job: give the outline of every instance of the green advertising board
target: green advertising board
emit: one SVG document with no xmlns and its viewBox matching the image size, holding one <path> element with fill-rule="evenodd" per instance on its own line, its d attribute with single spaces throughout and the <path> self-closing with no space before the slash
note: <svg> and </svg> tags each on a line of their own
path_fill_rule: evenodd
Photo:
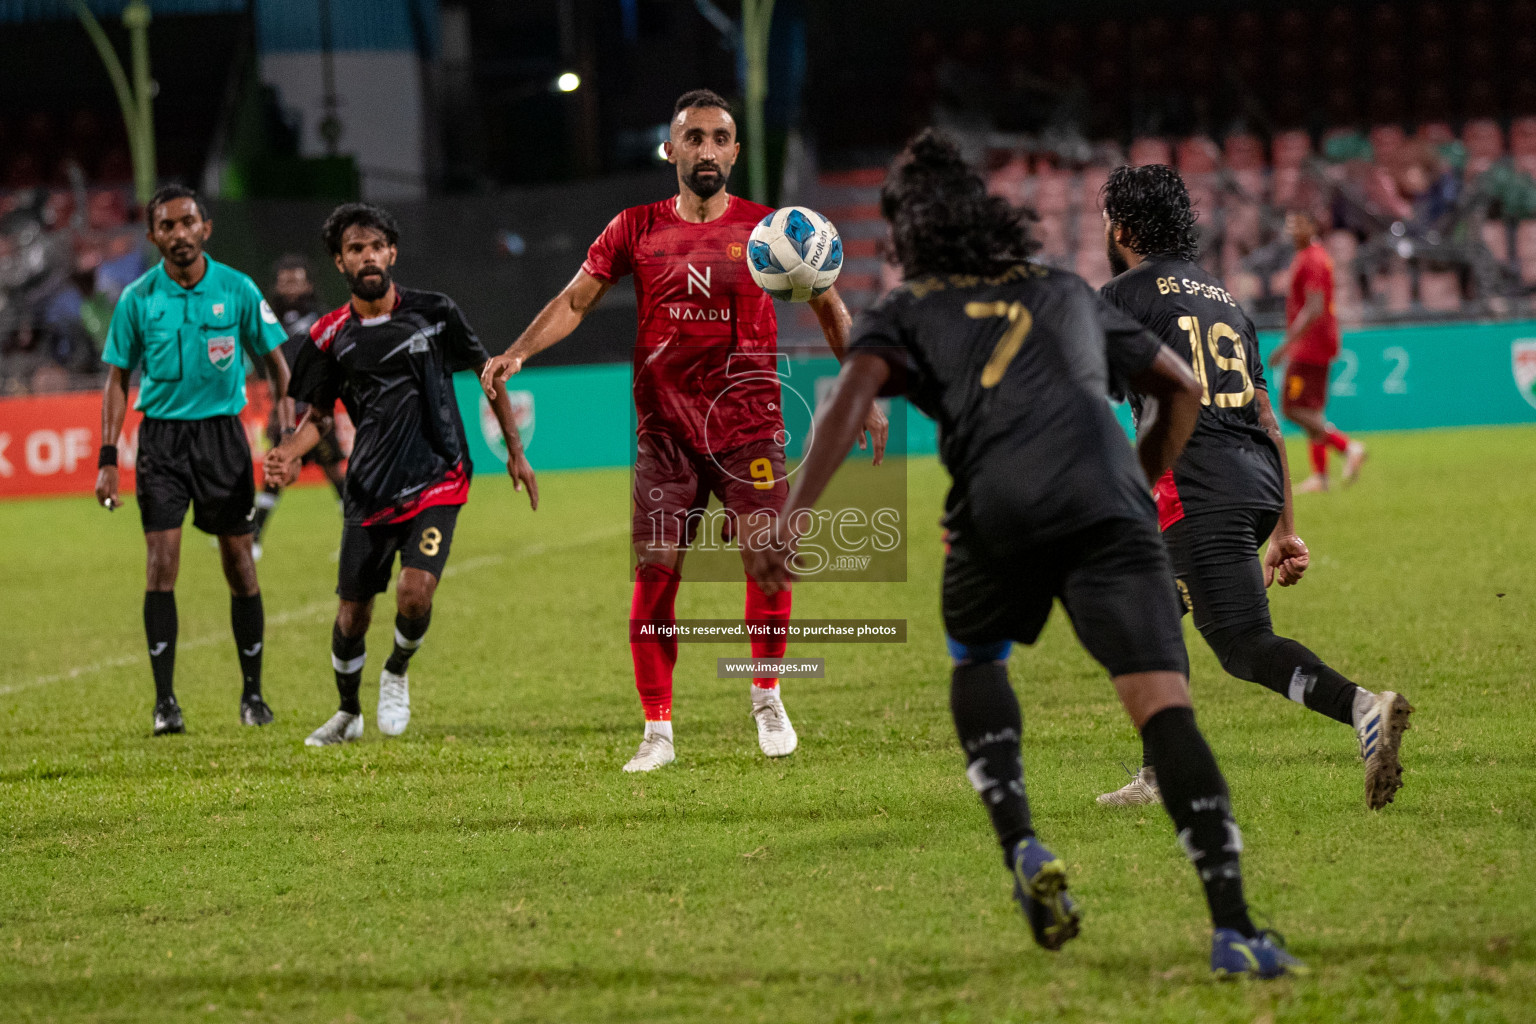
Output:
<svg viewBox="0 0 1536 1024">
<path fill-rule="evenodd" d="M 1470 323 L 1365 329 L 1345 333 L 1340 357 L 1331 371 L 1328 417 L 1347 432 L 1536 422 L 1536 321 L 1507 323 Z M 538 470 L 627 466 L 633 451 L 633 407 L 627 363 L 591 366 L 531 368 L 511 379 L 509 388 L 531 461 Z M 832 358 L 782 360 L 780 375 L 786 395 L 783 405 L 790 457 L 802 455 L 811 413 L 838 371 Z M 472 374 L 461 374 L 455 381 L 477 472 L 501 471 L 505 451 L 497 426 Z M 910 414 L 905 402 L 893 401 L 890 408 L 893 452 L 927 456 L 936 452 L 936 428 L 926 417 Z M 1279 343 L 1275 332 L 1260 337 L 1266 353 Z M 1129 430 L 1129 412 L 1123 405 L 1117 412 Z M 1278 397 L 1278 383 L 1271 372 L 1271 391 Z"/>
</svg>

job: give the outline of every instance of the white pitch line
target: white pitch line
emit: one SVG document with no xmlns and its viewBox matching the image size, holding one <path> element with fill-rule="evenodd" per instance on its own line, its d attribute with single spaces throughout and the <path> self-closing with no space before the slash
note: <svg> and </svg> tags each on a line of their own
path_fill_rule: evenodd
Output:
<svg viewBox="0 0 1536 1024">
<path fill-rule="evenodd" d="M 74 667 L 62 672 L 41 676 L 25 682 L 0 687 L 0 696 L 140 663 L 146 655 L 136 653 Z M 591 533 L 564 541 L 527 545 L 511 555 L 512 559 L 534 557 L 548 553 L 581 547 L 617 536 L 629 530 L 626 526 Z M 275 614 L 266 619 L 266 627 L 270 629 L 321 618 L 333 613 L 336 606 L 334 599 L 306 605 Z M 498 553 L 466 559 L 446 567 L 443 574 L 445 578 L 503 564 L 510 557 Z M 179 642 L 178 651 L 196 649 L 230 641 L 229 633 L 199 637 Z"/>
</svg>

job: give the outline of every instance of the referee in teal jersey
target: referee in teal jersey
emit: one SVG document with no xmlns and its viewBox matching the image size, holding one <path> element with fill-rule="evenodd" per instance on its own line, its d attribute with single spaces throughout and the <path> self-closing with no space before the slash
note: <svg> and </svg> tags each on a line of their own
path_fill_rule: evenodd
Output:
<svg viewBox="0 0 1536 1024">
<path fill-rule="evenodd" d="M 120 505 L 117 445 L 125 421 L 131 372 L 142 369 L 136 409 L 143 413 L 136 459 L 136 493 L 148 551 L 144 620 L 155 687 L 154 735 L 185 732 L 173 685 L 178 623 L 174 589 L 179 569 L 182 523 L 190 503 L 195 527 L 217 537 L 223 570 L 231 591 L 231 621 L 244 682 L 239 715 L 245 725 L 267 725 L 274 718 L 260 691 L 265 618 L 252 551 L 254 487 L 250 448 L 238 415 L 247 404 L 242 350 L 267 366 L 283 430 L 292 432 L 293 408 L 287 397 L 289 371 L 279 349 L 287 335 L 251 278 L 209 258 L 203 250 L 213 225 L 198 195 L 187 187 L 172 185 L 160 188 L 146 206 L 147 235 L 164 259 L 126 288 L 114 312 L 102 359 L 111 367 L 103 395 L 102 436 L 96 497 L 109 511 Z"/>
</svg>

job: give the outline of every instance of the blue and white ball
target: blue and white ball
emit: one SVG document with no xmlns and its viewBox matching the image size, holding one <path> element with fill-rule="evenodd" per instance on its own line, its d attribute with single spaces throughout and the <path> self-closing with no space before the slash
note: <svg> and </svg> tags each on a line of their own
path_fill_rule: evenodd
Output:
<svg viewBox="0 0 1536 1024">
<path fill-rule="evenodd" d="M 803 302 L 823 293 L 833 285 L 843 264 L 843 246 L 837 231 L 829 220 L 812 210 L 802 207 L 784 207 L 765 218 L 751 231 L 747 248 L 749 270 L 756 282 L 776 300 Z"/>
</svg>

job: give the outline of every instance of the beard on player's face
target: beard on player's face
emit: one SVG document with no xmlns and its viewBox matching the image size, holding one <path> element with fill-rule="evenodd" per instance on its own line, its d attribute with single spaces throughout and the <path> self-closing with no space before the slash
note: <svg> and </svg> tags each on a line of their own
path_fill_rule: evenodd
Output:
<svg viewBox="0 0 1536 1024">
<path fill-rule="evenodd" d="M 1106 253 L 1113 275 L 1117 276 L 1126 272 L 1129 268 L 1129 264 L 1125 257 L 1121 254 L 1115 240 L 1115 230 L 1113 225 L 1106 225 Z"/>
<path fill-rule="evenodd" d="M 701 160 L 688 169 L 684 179 L 686 186 L 699 198 L 707 200 L 723 190 L 728 182 L 730 167 L 723 167 L 713 160 Z"/>
<path fill-rule="evenodd" d="M 355 274 L 348 272 L 346 276 L 351 294 L 365 301 L 376 301 L 388 294 L 391 284 L 391 278 L 387 269 L 374 265 L 366 265 Z"/>
</svg>

